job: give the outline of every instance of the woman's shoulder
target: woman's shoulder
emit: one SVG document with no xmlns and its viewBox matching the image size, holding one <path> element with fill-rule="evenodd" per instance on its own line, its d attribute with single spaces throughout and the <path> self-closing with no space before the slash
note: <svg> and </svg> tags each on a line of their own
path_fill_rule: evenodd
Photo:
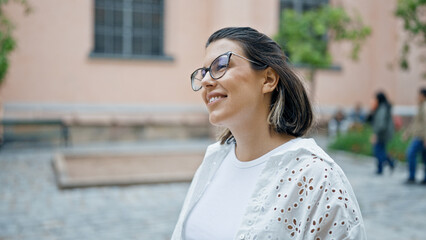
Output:
<svg viewBox="0 0 426 240">
<path fill-rule="evenodd" d="M 271 169 L 279 169 L 279 171 L 289 172 L 296 179 L 307 177 L 322 178 L 324 181 L 328 178 L 343 178 L 342 180 L 346 182 L 343 171 L 335 162 L 321 147 L 316 144 L 315 140 L 311 139 L 300 139 L 297 143 L 293 144 L 290 148 L 274 155 L 271 160 Z"/>
<path fill-rule="evenodd" d="M 313 139 L 302 139 L 283 151 L 273 156 L 270 160 L 268 167 L 261 176 L 259 188 L 256 192 L 261 193 L 260 199 L 264 198 L 266 203 L 271 207 L 268 211 L 268 220 L 272 219 L 277 225 L 267 225 L 279 230 L 285 231 L 290 238 L 303 239 L 331 238 L 338 239 L 365 239 L 361 216 L 357 201 L 349 182 L 340 167 L 334 162 L 332 158 L 321 149 Z M 264 223 L 270 224 L 271 220 Z"/>
<path fill-rule="evenodd" d="M 301 138 L 296 140 L 293 144 L 288 147 L 290 148 L 284 149 L 274 154 L 273 157 L 280 159 L 284 161 L 288 161 L 293 159 L 297 160 L 291 162 L 303 162 L 298 160 L 307 159 L 314 159 L 312 160 L 318 159 L 318 161 L 323 162 L 330 164 L 334 164 L 334 160 L 318 145 L 314 139 L 310 138 Z"/>
</svg>

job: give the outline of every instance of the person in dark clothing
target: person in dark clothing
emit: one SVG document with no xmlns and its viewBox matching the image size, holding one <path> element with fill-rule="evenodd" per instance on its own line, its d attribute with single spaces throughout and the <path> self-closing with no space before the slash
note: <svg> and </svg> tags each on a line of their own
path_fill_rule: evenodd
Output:
<svg viewBox="0 0 426 240">
<path fill-rule="evenodd" d="M 388 163 L 392 171 L 394 168 L 394 161 L 389 156 L 386 151 L 386 145 L 391 139 L 393 135 L 394 131 L 394 124 L 392 118 L 392 107 L 387 99 L 386 95 L 382 92 L 378 92 L 376 95 L 376 107 L 372 115 L 372 125 L 374 133 L 372 137 L 373 148 L 374 154 L 377 160 L 377 174 L 383 174 L 383 167 L 385 163 Z"/>
</svg>

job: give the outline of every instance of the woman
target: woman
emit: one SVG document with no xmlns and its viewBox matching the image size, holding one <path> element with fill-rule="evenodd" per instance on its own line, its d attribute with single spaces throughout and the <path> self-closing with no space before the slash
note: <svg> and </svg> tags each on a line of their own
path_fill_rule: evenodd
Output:
<svg viewBox="0 0 426 240">
<path fill-rule="evenodd" d="M 394 162 L 389 156 L 386 151 L 386 147 L 387 143 L 391 140 L 394 132 L 394 126 L 392 118 L 391 109 L 391 105 L 383 92 L 378 92 L 376 95 L 376 107 L 373 114 L 372 123 L 374 133 L 372 137 L 372 142 L 374 145 L 374 154 L 377 160 L 377 169 L 376 173 L 380 175 L 383 173 L 383 167 L 385 163 L 388 163 L 392 171 L 394 168 Z"/>
<path fill-rule="evenodd" d="M 313 140 L 299 138 L 306 133 L 312 124 L 313 114 L 306 92 L 300 80 L 289 67 L 281 48 L 267 36 L 250 28 L 224 28 L 211 35 L 207 42 L 203 67 L 196 70 L 191 76 L 192 89 L 196 91 L 201 90 L 201 96 L 208 108 L 210 123 L 225 128 L 219 142 L 208 147 L 204 160 L 195 175 L 186 198 L 178 221 L 171 239 L 216 239 L 365 239 L 365 232 L 360 210 L 356 198 L 348 181 L 341 169 Z"/>
</svg>

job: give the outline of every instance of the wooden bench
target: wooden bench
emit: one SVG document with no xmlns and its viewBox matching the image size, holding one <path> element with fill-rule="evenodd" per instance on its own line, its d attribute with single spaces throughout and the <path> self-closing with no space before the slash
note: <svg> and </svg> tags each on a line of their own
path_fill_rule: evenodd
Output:
<svg viewBox="0 0 426 240">
<path fill-rule="evenodd" d="M 51 139 L 55 135 L 60 137 L 61 141 L 66 147 L 69 143 L 69 130 L 67 124 L 63 121 L 59 119 L 0 119 L 0 124 L 3 128 L 3 132 L 2 141 L 0 144 L 0 146 L 4 144 L 9 142 L 20 141 L 33 141 L 47 138 Z M 59 128 L 53 136 L 52 131 L 46 132 L 38 130 L 32 129 L 29 131 L 16 131 L 16 127 L 25 127 L 38 126 L 55 126 Z"/>
</svg>

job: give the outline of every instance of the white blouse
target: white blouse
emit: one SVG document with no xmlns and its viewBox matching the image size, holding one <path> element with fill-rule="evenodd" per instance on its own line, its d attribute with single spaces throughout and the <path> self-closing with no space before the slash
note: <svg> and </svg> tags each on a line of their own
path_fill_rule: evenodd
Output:
<svg viewBox="0 0 426 240">
<path fill-rule="evenodd" d="M 186 240 L 206 240 L 233 239 L 243 218 L 245 211 L 247 205 L 257 181 L 257 179 L 270 156 L 288 147 L 299 139 L 294 139 L 278 147 L 258 158 L 250 161 L 244 162 L 238 160 L 235 153 L 235 144 L 232 144 L 229 152 L 215 174 L 209 186 L 205 191 L 203 195 L 188 216 L 184 231 L 185 231 Z"/>
<path fill-rule="evenodd" d="M 237 229 L 236 239 L 311 239 L 315 240 L 332 239 L 366 239 L 365 230 L 361 214 L 356 198 L 348 181 L 340 167 L 317 145 L 313 139 L 301 139 L 287 149 L 278 152 L 269 157 L 265 166 L 256 181 L 254 189 L 246 206 L 242 220 Z M 208 148 L 203 162 L 195 175 L 189 190 L 173 234 L 172 239 L 185 239 L 185 227 L 188 216 L 205 192 L 221 163 L 231 149 L 230 145 L 215 143 Z"/>
</svg>

